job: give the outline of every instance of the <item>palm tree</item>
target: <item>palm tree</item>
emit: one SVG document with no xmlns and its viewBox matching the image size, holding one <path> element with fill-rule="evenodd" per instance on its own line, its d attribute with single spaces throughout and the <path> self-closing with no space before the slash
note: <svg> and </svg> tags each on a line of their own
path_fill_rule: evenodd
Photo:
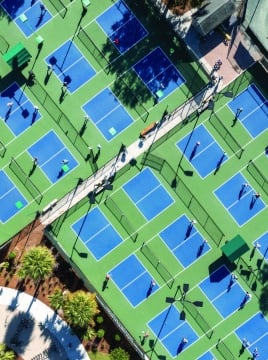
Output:
<svg viewBox="0 0 268 360">
<path fill-rule="evenodd" d="M 5 344 L 0 344 L 0 359 L 3 360 L 14 360 L 15 358 L 15 354 L 12 350 L 8 350 Z"/>
<path fill-rule="evenodd" d="M 73 293 L 68 293 L 64 302 L 63 306 L 63 310 L 64 316 L 68 323 L 74 327 L 83 328 L 87 328 L 89 325 L 94 323 L 93 319 L 95 315 L 99 314 L 98 305 L 96 299 L 96 294 L 83 291 L 84 290 L 79 290 Z"/>
<path fill-rule="evenodd" d="M 63 293 L 61 289 L 56 289 L 53 294 L 48 296 L 48 298 L 53 309 L 57 310 L 62 309 L 64 304 L 65 298 Z"/>
<path fill-rule="evenodd" d="M 43 280 L 52 274 L 55 263 L 55 260 L 51 250 L 43 246 L 38 246 L 30 249 L 26 252 L 22 259 L 20 268 L 18 272 L 19 279 L 24 279 L 28 277 L 32 279 L 36 285 Z"/>
</svg>

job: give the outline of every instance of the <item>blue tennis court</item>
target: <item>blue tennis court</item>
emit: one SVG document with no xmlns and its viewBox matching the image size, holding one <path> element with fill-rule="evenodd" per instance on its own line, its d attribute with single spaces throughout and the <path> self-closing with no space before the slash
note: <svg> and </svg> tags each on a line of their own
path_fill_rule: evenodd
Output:
<svg viewBox="0 0 268 360">
<path fill-rule="evenodd" d="M 70 40 L 68 40 L 52 53 L 45 59 L 47 65 L 51 65 L 54 73 L 58 78 L 62 85 L 65 82 L 70 93 L 74 92 L 92 78 L 96 73 L 92 66 L 86 59 L 76 45 Z"/>
<path fill-rule="evenodd" d="M 259 212 L 265 208 L 265 204 L 261 198 L 255 198 L 255 191 L 248 182 L 246 178 L 240 173 L 237 173 L 217 189 L 216 188 L 215 194 L 220 201 L 223 205 L 228 211 L 234 219 L 240 226 L 244 224 L 259 213 Z M 247 185 L 245 188 L 245 183 Z"/>
<path fill-rule="evenodd" d="M 27 38 L 40 28 L 52 18 L 52 16 L 43 3 L 44 2 L 38 1 L 28 0 L 24 1 L 14 0 L 13 1 L 7 0 L 1 1 L 1 5 L 9 15 L 12 20 L 14 20 L 17 25 Z"/>
<path fill-rule="evenodd" d="M 72 229 L 76 234 L 83 242 L 87 248 L 98 261 L 110 252 L 123 241 L 118 233 L 113 227 L 105 216 L 99 208 L 95 208 L 85 215 L 72 225 Z"/>
<path fill-rule="evenodd" d="M 1 91 L 0 104 L 0 117 L 4 120 L 6 124 L 14 135 L 17 136 L 24 132 L 27 128 L 31 126 L 41 118 L 40 110 L 37 111 L 32 103 L 21 89 L 18 84 L 15 82 L 2 92 Z"/>
<path fill-rule="evenodd" d="M 219 170 L 220 166 L 229 158 L 224 152 L 224 151 L 218 144 L 213 137 L 205 127 L 205 126 L 201 124 L 191 133 L 187 135 L 175 145 L 183 152 L 185 157 L 189 160 L 201 177 L 203 178 L 210 174 L 211 172 Z"/>
<path fill-rule="evenodd" d="M 268 232 L 266 232 L 255 241 L 254 240 L 254 244 L 255 246 L 257 242 L 260 246 L 261 247 L 257 247 L 257 249 L 261 255 L 265 258 L 266 261 L 268 261 Z"/>
<path fill-rule="evenodd" d="M 242 110 L 238 117 L 241 122 L 246 128 L 252 137 L 256 137 L 268 128 L 267 120 L 268 116 L 268 102 L 264 96 L 254 84 L 252 84 L 246 89 L 229 102 L 228 105 L 236 117 L 237 109 L 241 108 Z"/>
<path fill-rule="evenodd" d="M 141 79 L 145 84 L 155 98 L 161 100 L 167 96 L 172 92 L 181 86 L 185 81 L 183 77 L 165 54 L 161 48 L 158 47 L 155 49 L 133 66 L 133 68 Z"/>
<path fill-rule="evenodd" d="M 207 352 L 197 359 L 198 360 L 214 360 L 215 358 L 213 354 L 209 351 Z"/>
<path fill-rule="evenodd" d="M 150 274 L 137 257 L 136 255 L 131 255 L 128 257 L 109 272 L 112 279 L 121 291 L 126 297 L 133 307 L 137 306 L 139 304 L 154 293 L 160 287 L 154 279 L 152 285 L 152 277 Z"/>
<path fill-rule="evenodd" d="M 0 185 L 1 183 L 0 192 L 0 221 L 3 223 L 7 222 L 10 219 L 15 215 L 22 209 L 27 205 L 27 201 L 22 195 L 8 176 L 3 170 L 0 170 Z"/>
<path fill-rule="evenodd" d="M 134 122 L 132 118 L 117 98 L 109 88 L 106 88 L 97 95 L 86 103 L 82 108 L 86 114 L 93 122 L 108 142 L 116 136 L 124 130 Z"/>
<path fill-rule="evenodd" d="M 238 310 L 242 303 L 245 297 L 246 292 L 245 292 L 237 281 L 232 281 L 232 275 L 229 271 L 225 266 L 222 266 L 219 268 L 203 281 L 198 285 L 201 289 L 222 316 L 224 318 L 230 315 L 234 312 Z"/>
<path fill-rule="evenodd" d="M 205 242 L 205 240 L 202 236 L 197 230 L 194 224 L 184 215 L 183 215 L 172 223 L 159 234 L 162 239 L 174 255 L 183 266 L 186 267 L 190 265 L 200 257 L 204 255 L 210 248 L 209 244 Z"/>
<path fill-rule="evenodd" d="M 78 165 L 78 163 L 74 157 L 71 153 L 65 146 L 59 138 L 54 131 L 50 131 L 41 138 L 30 147 L 28 151 L 32 158 L 37 158 L 38 162 L 38 166 L 46 175 L 50 181 L 54 184 Z"/>
<path fill-rule="evenodd" d="M 257 347 L 259 355 L 257 358 L 259 360 L 268 360 L 267 346 L 268 342 L 268 323 L 266 319 L 262 314 L 263 313 L 258 312 L 235 331 L 236 335 L 240 338 L 241 342 L 245 339 L 250 343 L 248 350 L 252 353 Z"/>
<path fill-rule="evenodd" d="M 101 15 L 96 19 L 97 22 L 106 34 L 108 38 L 112 41 L 114 45 L 119 51 L 122 54 L 128 51 L 132 47 L 144 38 L 148 33 L 140 22 L 133 13 L 122 0 L 119 0 Z"/>
<path fill-rule="evenodd" d="M 146 168 L 124 185 L 123 188 L 128 195 L 145 217 L 149 221 L 163 211 L 175 201 L 172 198 L 149 168 Z"/>
<path fill-rule="evenodd" d="M 198 339 L 198 336 L 192 328 L 185 319 L 180 319 L 180 313 L 175 306 L 172 305 L 160 313 L 147 324 L 151 329 L 158 339 L 171 355 L 173 357 L 179 355 L 182 351 L 186 350 L 189 346 Z M 185 338 L 189 341 L 187 343 L 183 343 L 183 338 Z"/>
</svg>

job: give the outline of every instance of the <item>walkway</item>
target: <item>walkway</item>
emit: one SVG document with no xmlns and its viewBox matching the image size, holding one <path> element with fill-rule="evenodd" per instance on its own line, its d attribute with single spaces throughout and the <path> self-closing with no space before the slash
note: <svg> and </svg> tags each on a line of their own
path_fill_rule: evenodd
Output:
<svg viewBox="0 0 268 360">
<path fill-rule="evenodd" d="M 154 131 L 150 132 L 144 141 L 139 140 L 139 139 L 129 146 L 127 149 L 125 157 L 113 158 L 111 161 L 89 178 L 59 201 L 56 200 L 51 203 L 51 207 L 48 206 L 41 217 L 40 220 L 43 225 L 47 225 L 51 223 L 70 208 L 76 204 L 90 193 L 95 191 L 97 184 L 103 183 L 103 182 L 129 163 L 133 159 L 135 159 L 148 150 L 152 144 L 194 112 L 198 110 L 202 111 L 208 106 L 208 101 L 215 93 L 219 91 L 222 85 L 220 77 L 214 86 L 206 86 L 201 92 L 177 109 L 171 114 L 168 115 L 166 119 L 161 125 L 156 127 Z"/>
<path fill-rule="evenodd" d="M 26 360 L 41 360 L 45 359 L 54 360 L 90 360 L 83 346 L 77 336 L 73 334 L 71 329 L 54 311 L 37 299 L 29 295 L 10 288 L 0 287 L 0 310 L 1 314 L 0 329 L 0 343 L 5 343 L 19 355 Z"/>
</svg>

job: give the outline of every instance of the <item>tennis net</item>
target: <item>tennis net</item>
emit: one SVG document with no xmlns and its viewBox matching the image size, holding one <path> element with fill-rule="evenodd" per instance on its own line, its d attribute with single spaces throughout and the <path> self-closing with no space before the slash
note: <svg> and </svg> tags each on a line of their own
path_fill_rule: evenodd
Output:
<svg viewBox="0 0 268 360">
<path fill-rule="evenodd" d="M 241 158 L 244 151 L 242 147 L 239 143 L 229 131 L 219 117 L 214 113 L 213 113 L 209 119 L 212 125 L 218 133 L 224 140 L 226 143 L 234 153 L 239 159 Z"/>
<path fill-rule="evenodd" d="M 185 300 L 183 298 L 182 302 L 184 307 L 190 314 L 202 330 L 209 339 L 212 337 L 213 333 L 212 327 L 211 327 L 201 314 L 197 309 L 195 305 L 191 301 Z"/>
<path fill-rule="evenodd" d="M 149 115 L 148 110 L 144 106 L 142 102 L 130 87 L 135 83 L 139 90 L 134 91 L 137 93 L 143 94 L 148 91 L 140 82 L 138 86 L 137 78 L 136 74 L 131 70 L 116 79 L 113 85 L 112 89 L 114 93 L 122 103 L 127 105 L 131 108 L 133 108 L 139 117 L 140 117 L 145 123 Z"/>
<path fill-rule="evenodd" d="M 86 30 L 85 30 L 81 25 L 77 34 L 78 39 L 80 40 L 93 57 L 101 67 L 103 69 L 109 72 L 108 66 L 110 65 L 110 62 L 102 51 L 97 45 Z"/>
<path fill-rule="evenodd" d="M 6 39 L 2 36 L 0 34 L 0 50 L 1 54 L 5 54 L 8 50 L 10 45 L 9 44 Z"/>
<path fill-rule="evenodd" d="M 222 356 L 225 360 L 235 360 L 235 356 L 234 355 L 227 345 L 222 341 L 218 341 L 217 345 L 216 347 Z"/>
<path fill-rule="evenodd" d="M 0 156 L 3 158 L 5 155 L 7 149 L 6 148 L 4 144 L 0 141 Z"/>
<path fill-rule="evenodd" d="M 12 157 L 10 162 L 9 167 L 11 170 L 21 182 L 25 187 L 38 204 L 40 204 L 43 198 L 43 196 L 39 189 L 35 185 L 24 171 L 17 161 L 13 158 Z"/>
<path fill-rule="evenodd" d="M 63 19 L 65 17 L 67 12 L 67 8 L 61 0 L 49 0 L 51 4 L 56 10 Z"/>
<path fill-rule="evenodd" d="M 141 247 L 141 249 L 140 249 L 143 254 L 153 266 L 154 267 L 165 282 L 169 288 L 173 288 L 172 287 L 174 283 L 174 278 L 163 263 L 160 260 L 149 246 L 144 242 Z"/>
<path fill-rule="evenodd" d="M 104 203 L 106 206 L 111 212 L 119 222 L 134 242 L 137 240 L 138 234 L 134 229 L 134 227 L 133 225 L 128 218 L 122 211 L 112 198 L 109 196 L 107 196 L 104 202 Z"/>
<path fill-rule="evenodd" d="M 268 180 L 265 176 L 260 170 L 253 160 L 250 160 L 247 166 L 247 169 L 248 171 L 255 180 L 266 194 L 267 196 L 268 194 Z"/>
</svg>

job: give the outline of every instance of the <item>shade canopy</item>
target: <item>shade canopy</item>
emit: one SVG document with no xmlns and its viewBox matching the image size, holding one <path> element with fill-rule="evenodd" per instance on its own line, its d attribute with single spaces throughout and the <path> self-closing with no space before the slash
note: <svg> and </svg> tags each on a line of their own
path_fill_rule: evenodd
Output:
<svg viewBox="0 0 268 360">
<path fill-rule="evenodd" d="M 228 259 L 231 262 L 233 262 L 240 257 L 249 250 L 249 247 L 243 238 L 239 235 L 236 236 L 225 244 L 221 249 L 223 253 Z"/>
</svg>

